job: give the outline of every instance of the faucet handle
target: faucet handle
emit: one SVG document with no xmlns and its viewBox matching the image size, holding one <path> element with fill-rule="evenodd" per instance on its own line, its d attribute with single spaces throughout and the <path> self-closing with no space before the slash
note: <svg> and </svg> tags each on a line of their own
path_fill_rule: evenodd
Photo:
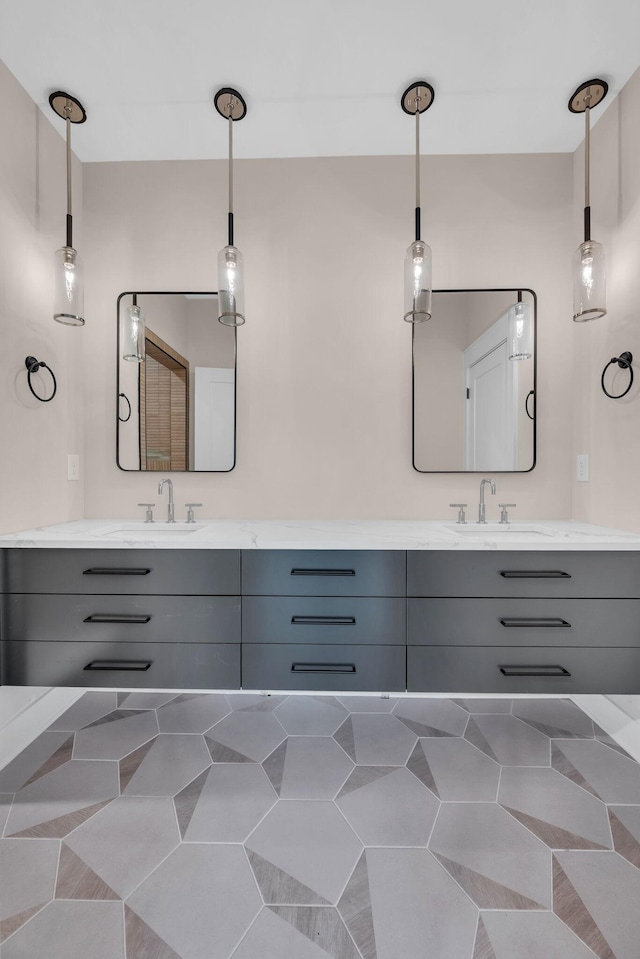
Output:
<svg viewBox="0 0 640 959">
<path fill-rule="evenodd" d="M 186 503 L 185 505 L 188 510 L 186 523 L 193 523 L 195 522 L 193 509 L 197 507 L 202 507 L 203 503 Z"/>
<path fill-rule="evenodd" d="M 465 507 L 469 504 L 465 503 L 450 503 L 449 505 L 452 507 L 458 508 L 458 515 L 457 524 L 466 524 Z"/>
<path fill-rule="evenodd" d="M 517 504 L 513 503 L 504 503 L 502 504 L 498 504 L 501 509 L 501 513 L 500 524 L 509 524 L 508 511 L 507 513 L 508 508 L 515 508 Z"/>
<path fill-rule="evenodd" d="M 154 523 L 153 512 L 153 508 L 157 504 L 153 503 L 138 503 L 138 506 L 146 507 L 146 512 L 145 523 Z"/>
</svg>

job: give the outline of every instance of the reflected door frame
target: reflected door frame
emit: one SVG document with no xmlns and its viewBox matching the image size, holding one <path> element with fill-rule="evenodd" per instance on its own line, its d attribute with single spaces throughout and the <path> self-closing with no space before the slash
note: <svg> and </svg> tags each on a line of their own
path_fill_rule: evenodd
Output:
<svg viewBox="0 0 640 959">
<path fill-rule="evenodd" d="M 189 361 L 147 327 L 145 334 L 145 360 L 139 365 L 139 442 L 140 470 L 151 471 L 147 458 L 146 374 L 147 356 L 159 362 L 157 352 L 164 353 L 168 361 L 165 365 L 170 372 L 184 371 L 184 400 L 179 403 L 179 409 L 174 405 L 173 390 L 170 396 L 170 463 L 157 468 L 162 472 L 177 469 L 184 471 L 189 470 L 190 444 L 190 376 Z M 177 467 L 173 464 L 171 447 L 173 434 L 178 432 L 180 432 L 184 446 L 184 467 Z M 177 429 L 173 419 L 177 416 L 184 417 L 184 429 Z M 152 351 L 147 347 L 151 343 Z"/>
</svg>

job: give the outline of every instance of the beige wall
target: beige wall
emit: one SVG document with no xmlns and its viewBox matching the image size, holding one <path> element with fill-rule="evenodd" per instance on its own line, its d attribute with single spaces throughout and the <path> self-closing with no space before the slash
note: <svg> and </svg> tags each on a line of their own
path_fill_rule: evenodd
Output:
<svg viewBox="0 0 640 959">
<path fill-rule="evenodd" d="M 204 517 L 432 518 L 449 516 L 451 500 L 477 501 L 479 476 L 418 474 L 411 466 L 411 328 L 402 321 L 402 263 L 412 233 L 413 165 L 409 156 L 241 161 L 236 164 L 236 235 L 247 265 L 246 324 L 238 333 L 238 452 L 236 469 L 228 474 L 174 475 L 177 503 L 202 500 Z M 565 262 L 571 246 L 572 158 L 567 155 L 426 157 L 423 162 L 425 237 L 433 248 L 435 286 L 443 288 L 529 286 L 539 293 L 539 463 L 534 473 L 499 477 L 497 498 L 517 502 L 519 517 L 568 518 L 571 510 L 571 421 L 557 412 L 569 409 L 572 393 L 570 291 Z M 87 516 L 136 516 L 136 503 L 152 494 L 149 476 L 119 472 L 115 465 L 115 303 L 124 289 L 210 289 L 215 283 L 216 253 L 225 240 L 226 163 L 215 161 L 85 164 L 85 211 L 88 325 L 84 334 L 85 353 L 96 358 L 86 399 Z"/>
<path fill-rule="evenodd" d="M 593 238 L 604 244 L 607 258 L 607 315 L 600 320 L 584 324 L 574 324 L 572 349 L 575 358 L 574 423 L 574 453 L 590 453 L 590 483 L 575 482 L 575 458 L 572 464 L 572 480 L 575 518 L 591 522 L 640 531 L 640 498 L 638 485 L 640 473 L 640 299 L 638 294 L 640 269 L 640 71 L 637 71 L 593 129 L 591 192 Z M 635 383 L 627 397 L 618 402 L 606 398 L 599 385 L 602 369 L 609 359 L 628 349 L 634 354 Z M 581 147 L 574 156 L 574 225 L 570 252 L 580 243 L 584 197 L 584 155 Z M 621 392 L 626 386 L 629 378 L 621 372 L 613 379 L 610 367 L 607 379 L 610 391 Z M 566 256 L 567 274 L 571 266 Z"/>
<path fill-rule="evenodd" d="M 91 372 L 81 364 L 84 331 L 53 322 L 53 254 L 65 240 L 66 187 L 64 141 L 0 60 L 0 113 L 3 131 L 0 140 L 0 429 L 2 464 L 0 507 L 0 533 L 80 518 L 84 515 L 83 450 L 83 389 L 90 389 Z M 38 403 L 28 390 L 24 360 L 30 354 L 50 365 L 58 380 L 57 396 L 49 403 Z M 74 160 L 74 240 L 82 253 L 82 180 L 80 164 Z M 67 481 L 67 453 L 81 455 L 81 482 Z M 44 373 L 40 387 L 49 392 L 48 375 Z"/>
</svg>

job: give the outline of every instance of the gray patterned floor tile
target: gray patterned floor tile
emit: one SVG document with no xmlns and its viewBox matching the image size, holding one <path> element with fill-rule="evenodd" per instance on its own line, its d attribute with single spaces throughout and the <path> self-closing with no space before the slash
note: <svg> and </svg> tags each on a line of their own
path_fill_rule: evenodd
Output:
<svg viewBox="0 0 640 959">
<path fill-rule="evenodd" d="M 88 692 L 81 697 L 54 722 L 49 726 L 49 730 L 75 731 L 93 722 L 117 708 L 117 693 L 106 691 L 104 692 Z"/>
<path fill-rule="evenodd" d="M 406 767 L 439 798 L 444 801 L 473 801 L 480 802 L 495 801 L 500 773 L 500 766 L 463 738 L 426 738 L 419 739 Z"/>
<path fill-rule="evenodd" d="M 584 849 L 611 848 L 611 840 L 606 808 L 603 803 L 553 769 L 541 768 L 507 767 L 502 770 L 498 802 L 503 807 L 551 848 L 558 849 Z"/>
<path fill-rule="evenodd" d="M 119 699 L 118 706 L 122 709 L 134 709 L 138 710 L 145 709 L 156 709 L 164 705 L 177 697 L 177 694 L 173 691 L 155 693 L 153 692 L 135 691 L 130 693 L 126 693 Z"/>
<path fill-rule="evenodd" d="M 640 872 L 614 852 L 569 851 L 554 853 L 554 912 L 602 959 L 637 959 L 640 936 Z"/>
<path fill-rule="evenodd" d="M 569 778 L 591 791 L 607 803 L 638 803 L 640 796 L 640 765 L 633 760 L 624 756 L 596 740 L 557 740 L 553 741 L 552 766 Z"/>
<path fill-rule="evenodd" d="M 420 737 L 439 737 L 462 736 L 468 721 L 468 712 L 448 699 L 442 698 L 424 699 L 413 698 L 399 700 L 393 711 L 393 715 L 399 719 Z"/>
<path fill-rule="evenodd" d="M 593 953 L 551 912 L 518 912 L 496 911 L 482 913 L 482 920 L 494 959 L 593 959 Z"/>
<path fill-rule="evenodd" d="M 29 918 L 53 898 L 55 887 L 59 853 L 59 842 L 55 840 L 37 840 L 5 839 L 0 841 L 0 943 L 19 928 L 26 920 L 21 917 L 28 914 Z"/>
<path fill-rule="evenodd" d="M 0 794 L 0 837 L 3 835 L 5 826 L 13 800 L 13 794 Z"/>
<path fill-rule="evenodd" d="M 284 702 L 287 697 L 280 695 L 267 695 L 248 693 L 227 693 L 226 697 L 232 710 L 247 710 L 261 712 L 267 712 L 272 711 L 279 705 Z"/>
<path fill-rule="evenodd" d="M 335 697 L 310 696 L 291 696 L 282 704 L 277 707 L 276 715 L 289 735 L 300 735 L 331 736 L 343 722 L 347 715 L 347 711 Z"/>
<path fill-rule="evenodd" d="M 121 791 L 123 795 L 140 796 L 174 796 L 211 764 L 211 759 L 203 737 L 199 735 L 179 734 L 167 735 L 161 734 L 153 740 L 149 749 L 144 746 L 120 762 L 120 771 Z M 143 755 L 138 758 L 138 754 L 144 751 Z"/>
<path fill-rule="evenodd" d="M 115 902 L 87 902 L 58 900 L 49 904 L 2 945 L 2 959 L 84 959 L 124 959 L 123 904 Z"/>
<path fill-rule="evenodd" d="M 640 870 L 640 805 L 628 806 L 609 806 L 609 815 L 614 845 L 615 850 Z"/>
<path fill-rule="evenodd" d="M 337 697 L 340 703 L 350 712 L 391 712 L 394 707 L 398 702 L 398 697 L 364 696 L 347 696 L 341 695 Z"/>
<path fill-rule="evenodd" d="M 189 787 L 180 795 L 176 797 L 176 806 L 184 840 L 190 842 L 223 842 L 236 843 L 244 841 L 278 799 L 262 768 L 256 764 L 213 764 L 203 778 L 189 816 L 183 799 L 189 791 Z"/>
<path fill-rule="evenodd" d="M 55 895 L 55 899 L 90 900 L 116 900 L 120 899 L 117 893 L 109 886 L 81 859 L 63 841 L 60 850 L 60 856 Z"/>
<path fill-rule="evenodd" d="M 417 741 L 417 737 L 395 716 L 387 714 L 351 714 L 333 736 L 354 762 L 365 765 L 405 765 Z"/>
<path fill-rule="evenodd" d="M 488 713 L 491 714 L 510 714 L 512 706 L 512 700 L 505 698 L 498 698 L 494 699 L 484 698 L 467 698 L 451 700 L 456 704 L 467 710 L 469 713 L 476 714 Z"/>
<path fill-rule="evenodd" d="M 232 955 L 232 959 L 290 959 L 327 959 L 327 953 L 283 918 L 279 916 L 268 907 L 264 907 L 237 949 Z"/>
<path fill-rule="evenodd" d="M 310 941 L 320 946 L 326 954 L 334 959 L 361 959 L 352 939 L 338 911 L 334 908 L 306 906 L 269 906 L 270 909 L 300 932 Z"/>
<path fill-rule="evenodd" d="M 343 814 L 365 846 L 426 846 L 439 806 L 438 800 L 404 767 L 391 767 L 388 775 L 383 775 L 368 783 L 339 796 L 336 801 Z M 355 777 L 368 767 L 356 767 Z"/>
<path fill-rule="evenodd" d="M 231 712 L 226 696 L 219 694 L 182 694 L 157 710 L 158 722 L 160 731 L 166 733 L 203 733 Z"/>
<path fill-rule="evenodd" d="M 330 903 L 336 903 L 362 851 L 361 843 L 332 802 L 280 800 L 246 842 L 246 847 L 318 894 Z"/>
<path fill-rule="evenodd" d="M 465 734 L 465 738 L 502 765 L 550 766 L 550 738 L 513 716 L 501 715 L 477 714 L 470 717 Z"/>
<path fill-rule="evenodd" d="M 423 959 L 427 955 L 443 959 L 460 959 L 472 954 L 478 911 L 462 891 L 425 849 L 367 849 L 366 858 L 375 944 L 375 952 L 368 951 L 365 959 Z"/>
<path fill-rule="evenodd" d="M 178 844 L 180 840 L 173 803 L 169 798 L 154 798 L 124 797 L 117 799 L 67 837 L 66 844 L 102 879 L 120 896 L 126 898 Z"/>
<path fill-rule="evenodd" d="M 78 731 L 75 736 L 74 759 L 90 759 L 119 760 L 158 734 L 158 725 L 154 711 L 129 712 L 124 710 L 105 717 L 93 724 Z M 110 722 L 111 716 L 118 716 Z"/>
<path fill-rule="evenodd" d="M 179 955 L 163 940 L 129 907 L 124 905 L 125 919 L 126 953 L 128 959 L 182 959 Z"/>
<path fill-rule="evenodd" d="M 542 733 L 555 738 L 594 738 L 594 728 L 591 719 L 581 710 L 574 705 L 560 700 L 522 700 L 514 700 L 512 713 Z"/>
<path fill-rule="evenodd" d="M 127 902 L 131 910 L 183 959 L 228 959 L 263 906 L 243 848 L 239 845 L 183 844 L 176 849 L 135 892 Z"/>
<path fill-rule="evenodd" d="M 333 799 L 355 766 L 331 737 L 291 736 L 263 763 L 266 772 L 280 797 L 284 799 Z"/>
<path fill-rule="evenodd" d="M 72 760 L 29 785 L 16 794 L 5 828 L 6 835 L 27 834 L 36 838 L 61 838 L 98 811 L 100 805 L 108 802 L 118 795 L 119 788 L 117 764 L 109 762 L 93 762 L 86 760 Z"/>
<path fill-rule="evenodd" d="M 495 803 L 473 803 L 451 804 L 446 803 L 441 806 L 429 845 L 431 850 L 481 908 L 515 909 L 524 908 L 549 908 L 551 884 L 551 853 L 542 843 Z"/>
<path fill-rule="evenodd" d="M 239 710 L 230 714 L 210 730 L 205 737 L 208 743 L 218 744 L 230 750 L 241 758 L 235 758 L 231 755 L 226 759 L 224 751 L 218 753 L 209 746 L 214 762 L 251 761 L 261 763 L 286 737 L 286 733 L 278 721 L 271 712 Z"/>
<path fill-rule="evenodd" d="M 65 731 L 45 732 L 40 735 L 15 758 L 0 771 L 0 793 L 15 793 L 21 788 L 35 775 L 47 766 L 48 762 L 69 740 L 69 733 Z"/>
</svg>

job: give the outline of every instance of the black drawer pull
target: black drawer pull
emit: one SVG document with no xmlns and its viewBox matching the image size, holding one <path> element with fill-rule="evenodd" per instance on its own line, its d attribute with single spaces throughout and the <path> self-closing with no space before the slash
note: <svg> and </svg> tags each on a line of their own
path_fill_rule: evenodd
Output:
<svg viewBox="0 0 640 959">
<path fill-rule="evenodd" d="M 151 619 L 151 615 L 123 614 L 92 614 L 83 620 L 84 623 L 121 624 L 147 624 Z"/>
<path fill-rule="evenodd" d="M 146 671 L 152 666 L 152 661 L 136 661 L 114 660 L 97 660 L 91 662 L 84 667 L 84 671 Z"/>
<path fill-rule="evenodd" d="M 342 617 L 338 616 L 292 616 L 291 623 L 297 625 L 319 625 L 328 626 L 351 625 L 356 625 L 356 621 L 355 617 L 346 616 Z"/>
<path fill-rule="evenodd" d="M 128 575 L 137 576 L 148 575 L 152 570 L 148 568 L 120 567 L 93 567 L 83 571 L 83 575 Z"/>
<path fill-rule="evenodd" d="M 560 570 L 507 570 L 500 572 L 500 576 L 507 579 L 564 579 L 571 578 L 572 575 Z"/>
<path fill-rule="evenodd" d="M 563 667 L 558 665 L 527 666 L 525 665 L 504 665 L 499 667 L 500 672 L 507 677 L 566 677 L 571 676 L 571 673 Z"/>
<path fill-rule="evenodd" d="M 351 569 L 325 569 L 303 568 L 293 568 L 290 575 L 295 576 L 355 576 L 356 574 L 355 570 Z"/>
<path fill-rule="evenodd" d="M 356 667 L 354 664 L 316 663 L 292 663 L 291 672 L 298 673 L 329 673 L 333 674 L 338 673 L 356 674 Z"/>
<path fill-rule="evenodd" d="M 561 618 L 545 617 L 532 617 L 528 618 L 503 618 L 499 620 L 503 627 L 511 628 L 532 627 L 555 628 L 570 628 L 571 624 L 567 621 Z"/>
</svg>

